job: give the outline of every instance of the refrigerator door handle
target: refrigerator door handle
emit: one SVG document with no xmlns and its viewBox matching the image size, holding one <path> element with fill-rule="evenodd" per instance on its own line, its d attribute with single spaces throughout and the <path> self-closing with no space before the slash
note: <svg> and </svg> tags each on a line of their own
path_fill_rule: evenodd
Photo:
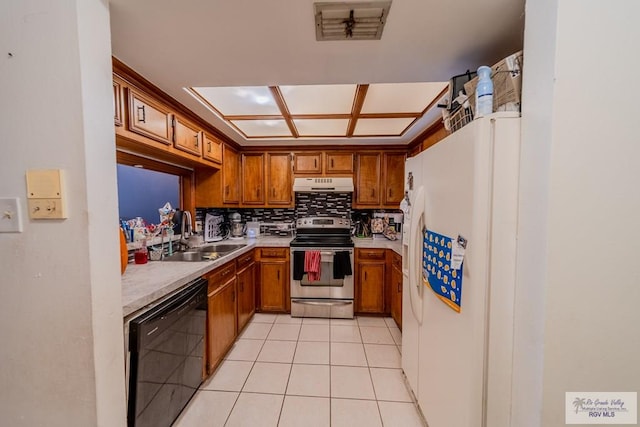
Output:
<svg viewBox="0 0 640 427">
<path fill-rule="evenodd" d="M 423 235 L 422 230 L 425 225 L 424 218 L 424 208 L 425 202 L 424 187 L 420 186 L 416 191 L 414 201 L 410 204 L 414 207 L 411 215 L 408 265 L 409 271 L 409 283 L 411 308 L 414 316 L 420 325 L 422 322 L 422 282 L 421 278 L 422 274 L 422 245 Z"/>
</svg>

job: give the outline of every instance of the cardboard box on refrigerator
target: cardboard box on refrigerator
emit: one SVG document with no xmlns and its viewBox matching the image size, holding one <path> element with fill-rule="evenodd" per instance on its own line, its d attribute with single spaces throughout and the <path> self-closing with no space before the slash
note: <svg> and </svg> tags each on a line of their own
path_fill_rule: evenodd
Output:
<svg viewBox="0 0 640 427">
<path fill-rule="evenodd" d="M 520 111 L 522 84 L 522 76 L 523 54 L 521 50 L 500 61 L 492 66 L 492 79 L 494 88 L 493 101 L 493 111 Z M 475 91 L 478 81 L 477 77 L 464 84 L 465 91 L 468 96 L 472 111 L 475 115 Z"/>
</svg>

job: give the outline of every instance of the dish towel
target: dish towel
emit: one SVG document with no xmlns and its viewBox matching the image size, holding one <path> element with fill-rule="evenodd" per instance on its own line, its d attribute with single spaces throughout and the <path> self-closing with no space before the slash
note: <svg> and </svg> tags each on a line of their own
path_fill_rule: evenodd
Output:
<svg viewBox="0 0 640 427">
<path fill-rule="evenodd" d="M 293 280 L 299 281 L 302 280 L 305 270 L 305 251 L 293 251 Z"/>
<path fill-rule="evenodd" d="M 304 270 L 307 274 L 309 282 L 317 281 L 320 280 L 320 260 L 321 256 L 320 251 L 314 251 L 306 251 L 305 254 L 304 266 Z"/>
<path fill-rule="evenodd" d="M 350 257 L 348 251 L 339 251 L 334 254 L 333 269 L 333 279 L 344 279 L 345 276 L 349 276 L 353 274 L 352 269 Z"/>
</svg>

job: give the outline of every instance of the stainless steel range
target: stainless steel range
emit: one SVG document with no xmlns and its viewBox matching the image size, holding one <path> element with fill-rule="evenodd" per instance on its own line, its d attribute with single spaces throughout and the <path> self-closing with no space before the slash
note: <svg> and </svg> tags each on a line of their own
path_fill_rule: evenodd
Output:
<svg viewBox="0 0 640 427">
<path fill-rule="evenodd" d="M 353 277 L 354 259 L 354 244 L 350 236 L 351 220 L 335 217 L 311 217 L 298 219 L 296 223 L 297 236 L 290 242 L 291 258 L 291 316 L 296 317 L 354 318 L 354 281 Z"/>
</svg>

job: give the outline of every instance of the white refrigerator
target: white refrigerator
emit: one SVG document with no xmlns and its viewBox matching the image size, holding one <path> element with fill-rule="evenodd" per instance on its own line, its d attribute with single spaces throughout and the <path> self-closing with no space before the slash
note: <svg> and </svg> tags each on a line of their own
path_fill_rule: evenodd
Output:
<svg viewBox="0 0 640 427">
<path fill-rule="evenodd" d="M 514 287 L 516 271 L 516 245 L 519 165 L 520 159 L 520 119 L 516 113 L 497 113 L 474 121 L 415 157 L 407 159 L 405 168 L 406 188 L 410 205 L 403 226 L 403 309 L 402 368 L 429 427 L 507 427 L 510 422 L 513 333 Z M 459 305 L 459 312 L 443 301 L 423 278 L 428 255 L 424 241 L 425 229 L 456 240 L 459 235 L 467 240 L 461 272 L 462 283 L 457 283 L 452 297 Z M 427 272 L 435 283 L 435 272 Z"/>
</svg>

